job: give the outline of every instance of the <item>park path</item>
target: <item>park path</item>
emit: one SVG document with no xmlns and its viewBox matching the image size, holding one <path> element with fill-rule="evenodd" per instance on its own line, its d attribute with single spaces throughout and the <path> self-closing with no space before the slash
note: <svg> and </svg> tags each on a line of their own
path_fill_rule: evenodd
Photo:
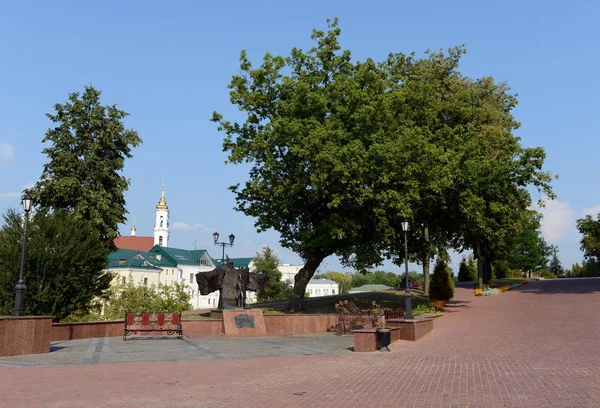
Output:
<svg viewBox="0 0 600 408">
<path fill-rule="evenodd" d="M 472 289 L 457 288 L 455 301 L 448 306 L 448 314 L 436 320 L 433 332 L 418 342 L 401 342 L 393 345 L 391 353 L 364 353 L 316 356 L 294 356 L 244 359 L 81 365 L 45 367 L 0 367 L 1 407 L 329 407 L 600 407 L 600 322 L 598 316 L 600 301 L 600 279 L 537 281 L 512 291 L 489 297 L 474 297 Z"/>
</svg>

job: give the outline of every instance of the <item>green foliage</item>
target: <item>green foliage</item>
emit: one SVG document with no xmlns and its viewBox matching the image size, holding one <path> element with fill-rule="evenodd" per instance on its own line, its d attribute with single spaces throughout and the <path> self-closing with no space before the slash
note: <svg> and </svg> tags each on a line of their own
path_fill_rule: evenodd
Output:
<svg viewBox="0 0 600 408">
<path fill-rule="evenodd" d="M 584 252 L 585 259 L 591 259 L 598 260 L 600 256 L 600 214 L 598 214 L 595 220 L 591 215 L 587 215 L 583 218 L 576 220 L 576 226 L 580 234 L 582 234 L 581 244 L 581 248 Z"/>
<path fill-rule="evenodd" d="M 353 273 L 351 277 L 351 284 L 353 288 L 356 287 L 362 286 L 370 283 L 370 280 L 367 274 L 361 273 Z"/>
<path fill-rule="evenodd" d="M 362 273 L 358 272 L 351 275 L 351 287 L 353 288 L 369 284 L 379 284 L 394 288 L 398 286 L 400 281 L 404 277 L 404 273 L 399 275 L 391 272 L 387 272 L 378 270 L 378 271 Z M 423 280 L 422 275 L 410 270 L 409 275 L 410 280 L 417 280 L 421 286 Z"/>
<path fill-rule="evenodd" d="M 498 279 L 502 279 L 510 277 L 512 274 L 512 272 L 508 263 L 508 261 L 504 260 L 496 260 L 492 265 L 492 267 L 494 278 Z"/>
<path fill-rule="evenodd" d="M 187 284 L 175 282 L 173 285 L 167 285 L 159 284 L 158 288 L 154 285 L 134 285 L 132 281 L 130 283 L 113 285 L 104 303 L 104 318 L 107 320 L 116 320 L 124 318 L 126 312 L 131 312 L 135 313 L 148 312 L 181 312 L 191 309 L 190 300 L 191 296 L 187 291 Z"/>
<path fill-rule="evenodd" d="M 76 219 L 83 220 L 92 226 L 99 234 L 102 241 L 109 249 L 113 249 L 113 239 L 118 235 L 118 225 L 126 221 L 126 213 L 124 193 L 129 187 L 129 180 L 121 174 L 126 158 L 131 158 L 131 148 L 139 145 L 142 141 L 136 132 L 125 128 L 122 120 L 129 114 L 113 106 L 102 106 L 99 99 L 101 92 L 87 85 L 83 94 L 71 93 L 67 103 L 54 105 L 56 113 L 46 115 L 56 126 L 47 130 L 43 143 L 50 141 L 51 145 L 43 150 L 50 160 L 44 166 L 43 173 L 32 191 L 35 201 L 42 210 L 61 209 L 67 211 Z"/>
<path fill-rule="evenodd" d="M 436 308 L 428 304 L 419 304 L 411 308 L 411 310 L 413 315 L 418 316 L 416 315 L 429 314 L 435 314 L 439 312 Z"/>
<path fill-rule="evenodd" d="M 259 302 L 275 301 L 278 300 L 286 300 L 291 298 L 291 289 L 287 282 L 282 281 L 282 275 L 278 268 L 280 262 L 273 249 L 268 246 L 264 246 L 259 253 L 258 251 L 253 259 L 253 263 L 256 271 L 265 273 L 268 277 L 268 281 L 263 292 L 256 297 Z"/>
<path fill-rule="evenodd" d="M 109 251 L 90 225 L 59 210 L 51 214 L 37 213 L 28 224 L 26 254 L 24 266 L 24 282 L 27 287 L 25 301 L 25 310 L 28 315 L 39 315 L 52 316 L 59 321 L 75 312 L 85 314 L 94 308 L 94 299 L 102 297 L 110 285 L 113 276 L 105 271 Z M 14 306 L 14 288 L 17 282 L 23 232 L 21 215 L 10 209 L 4 216 L 4 224 L 0 232 L 0 315 L 10 314 Z"/>
<path fill-rule="evenodd" d="M 554 279 L 558 278 L 558 276 L 545 269 L 541 271 L 541 277 L 547 279 Z"/>
<path fill-rule="evenodd" d="M 509 251 L 531 203 L 528 187 L 533 186 L 552 199 L 551 175 L 541 170 L 546 155 L 542 148 L 523 148 L 512 132 L 520 125 L 510 113 L 518 102 L 509 87 L 488 77 L 471 79 L 458 72 L 459 62 L 466 49 L 458 46 L 445 52 L 429 52 L 421 59 L 402 53 L 390 54 L 385 61 L 352 61 L 350 50 L 342 50 L 338 40 L 341 31 L 334 19 L 326 32 L 314 29 L 312 37 L 316 44 L 307 52 L 294 48 L 288 57 L 266 54 L 260 66 L 254 67 L 244 50 L 240 57 L 240 74 L 234 76 L 230 84 L 230 101 L 246 116 L 243 122 L 231 122 L 215 111 L 212 119 L 225 134 L 223 145 L 230 163 L 251 165 L 247 182 L 229 187 L 235 195 L 237 210 L 256 218 L 257 230 L 262 231 L 272 228 L 280 233 L 282 246 L 297 252 L 307 262 L 296 278 L 293 309 L 301 308 L 305 287 L 325 257 L 334 254 L 340 256 L 342 263 L 360 270 L 369 269 L 388 259 L 399 265 L 404 259 L 404 234 L 400 227 L 401 221 L 410 220 L 409 257 L 427 265 L 432 255 L 443 256 L 447 248 L 478 249 L 478 258 L 497 259 Z"/>
<path fill-rule="evenodd" d="M 467 258 L 463 257 L 459 266 L 459 271 L 457 277 L 459 282 L 473 281 L 477 280 L 477 267 L 474 259 L 472 255 Z"/>
<path fill-rule="evenodd" d="M 558 249 L 554 246 L 552 246 L 552 252 L 553 252 L 549 267 L 548 266 L 548 271 L 552 274 L 556 276 L 560 276 L 564 275 L 564 269 L 558 257 Z"/>
<path fill-rule="evenodd" d="M 600 276 L 600 261 L 591 258 L 583 261 L 582 266 L 577 263 L 573 265 L 571 269 L 566 271 L 566 276 L 571 277 L 591 277 Z"/>
<path fill-rule="evenodd" d="M 546 244 L 540 229 L 539 216 L 535 214 L 528 219 L 528 221 L 517 238 L 516 245 L 507 258 L 510 269 L 517 269 L 523 272 L 534 272 L 547 268 L 548 258 L 552 252 L 552 248 Z"/>
<path fill-rule="evenodd" d="M 337 283 L 339 287 L 340 294 L 347 294 L 352 287 L 352 277 L 346 273 L 340 272 L 328 271 L 322 274 L 313 276 L 316 279 L 328 279 L 333 281 Z"/>
<path fill-rule="evenodd" d="M 454 295 L 454 282 L 452 279 L 452 272 L 450 267 L 443 261 L 438 259 L 431 280 L 430 297 L 431 301 L 440 300 L 446 301 L 451 299 Z"/>
</svg>

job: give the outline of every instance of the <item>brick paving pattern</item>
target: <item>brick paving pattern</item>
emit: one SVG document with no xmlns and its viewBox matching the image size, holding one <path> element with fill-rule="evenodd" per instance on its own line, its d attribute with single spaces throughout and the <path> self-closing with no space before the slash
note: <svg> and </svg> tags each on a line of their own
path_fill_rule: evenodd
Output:
<svg viewBox="0 0 600 408">
<path fill-rule="evenodd" d="M 112 347 L 116 339 L 97 339 L 96 343 L 87 342 L 87 364 L 73 364 L 58 366 L 0 366 L 0 383 L 4 391 L 0 400 L 1 407 L 364 407 L 600 407 L 600 279 L 562 279 L 531 283 L 515 290 L 489 297 L 475 297 L 471 288 L 459 288 L 446 316 L 436 319 L 433 332 L 417 342 L 399 342 L 392 346 L 392 352 L 324 354 L 298 339 L 288 345 L 284 339 L 274 338 L 272 346 L 297 350 L 298 354 L 275 357 L 241 358 L 227 354 L 203 360 L 102 364 L 102 347 Z M 197 342 L 199 346 L 216 353 L 216 346 Z M 238 340 L 250 350 L 254 340 Z M 320 349 L 324 353 L 334 352 L 338 346 L 330 344 L 331 349 Z M 1 359 L 7 365 L 13 360 Z"/>
</svg>

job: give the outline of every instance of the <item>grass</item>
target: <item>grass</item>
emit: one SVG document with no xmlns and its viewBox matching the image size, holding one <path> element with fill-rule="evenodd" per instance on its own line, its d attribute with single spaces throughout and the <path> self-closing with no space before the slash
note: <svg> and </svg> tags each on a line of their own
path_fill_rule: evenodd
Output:
<svg viewBox="0 0 600 408">
<path fill-rule="evenodd" d="M 404 309 L 404 291 L 400 291 L 390 290 L 391 291 L 369 292 L 310 298 L 305 298 L 304 303 L 304 309 L 302 313 L 316 314 L 321 313 L 336 313 L 335 304 L 343 300 L 357 299 L 367 303 L 374 301 L 381 306 L 382 309 Z M 264 314 L 286 313 L 287 302 L 274 302 L 270 303 L 262 303 Z M 413 307 L 419 304 L 428 304 L 429 300 L 423 294 L 422 290 L 418 289 L 411 290 Z"/>
</svg>

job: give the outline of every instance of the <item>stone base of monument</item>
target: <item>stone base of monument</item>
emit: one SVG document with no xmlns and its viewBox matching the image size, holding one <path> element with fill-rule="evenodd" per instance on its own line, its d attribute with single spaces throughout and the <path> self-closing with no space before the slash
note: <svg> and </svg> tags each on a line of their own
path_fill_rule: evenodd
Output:
<svg viewBox="0 0 600 408">
<path fill-rule="evenodd" d="M 230 337 L 259 337 L 266 336 L 267 334 L 262 310 L 234 309 L 222 310 L 225 336 Z"/>
<path fill-rule="evenodd" d="M 223 310 L 219 309 L 211 309 L 210 312 L 210 318 L 213 319 L 217 319 L 222 320 L 223 318 Z"/>
</svg>

